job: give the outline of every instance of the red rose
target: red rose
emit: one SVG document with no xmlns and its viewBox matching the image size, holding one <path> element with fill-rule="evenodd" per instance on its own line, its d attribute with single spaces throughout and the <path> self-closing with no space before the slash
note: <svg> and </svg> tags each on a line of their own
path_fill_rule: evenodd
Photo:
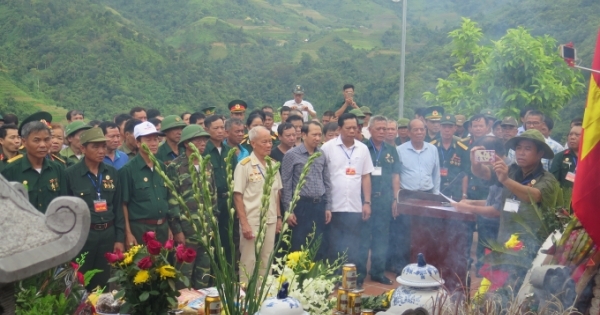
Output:
<svg viewBox="0 0 600 315">
<path fill-rule="evenodd" d="M 181 243 L 177 248 L 176 254 L 176 258 L 179 263 L 185 262 L 187 263 L 191 263 L 195 260 L 196 256 L 196 251 L 191 248 L 185 248 Z"/>
<path fill-rule="evenodd" d="M 77 277 L 79 282 L 81 285 L 85 285 L 84 275 L 80 272 L 78 270 L 77 275 Z"/>
<path fill-rule="evenodd" d="M 149 253 L 153 255 L 159 255 L 162 248 L 162 244 L 159 242 L 155 240 L 149 240 L 147 243 L 147 248 Z"/>
<path fill-rule="evenodd" d="M 137 263 L 137 266 L 141 269 L 145 269 L 143 270 L 149 269 L 152 267 L 153 263 L 151 257 L 147 256 L 143 258 Z"/>
<path fill-rule="evenodd" d="M 105 253 L 105 257 L 110 264 L 120 261 L 124 259 L 124 257 L 120 250 L 115 251 L 117 252 L 111 253 Z"/>
<path fill-rule="evenodd" d="M 150 240 L 155 240 L 155 232 L 153 231 L 149 231 L 145 233 L 144 234 L 142 238 L 143 238 L 144 243 L 148 244 Z"/>
<path fill-rule="evenodd" d="M 174 240 L 167 240 L 169 241 L 165 242 L 164 248 L 168 250 L 172 250 L 174 245 Z"/>
</svg>

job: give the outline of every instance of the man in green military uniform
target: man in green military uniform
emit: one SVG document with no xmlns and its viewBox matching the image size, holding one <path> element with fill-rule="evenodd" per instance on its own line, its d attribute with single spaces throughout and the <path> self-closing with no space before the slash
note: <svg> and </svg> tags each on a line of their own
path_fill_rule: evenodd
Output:
<svg viewBox="0 0 600 315">
<path fill-rule="evenodd" d="M 80 161 L 83 156 L 81 150 L 80 135 L 86 130 L 92 128 L 91 126 L 80 120 L 76 120 L 68 125 L 67 124 L 65 132 L 69 146 L 61 150 L 59 154 L 67 159 L 67 165 L 69 166 L 74 164 Z"/>
<path fill-rule="evenodd" d="M 462 142 L 468 145 L 470 151 L 476 144 L 478 140 L 486 136 L 489 129 L 485 115 L 481 114 L 477 114 L 470 119 L 471 127 L 471 134 L 470 138 Z M 469 176 L 467 198 L 471 200 L 486 200 L 489 192 L 490 182 L 473 175 L 470 171 Z"/>
<path fill-rule="evenodd" d="M 210 134 L 210 138 L 206 145 L 204 156 L 210 158 L 210 162 L 213 168 L 213 172 L 217 196 L 217 203 L 219 227 L 219 231 L 221 239 L 228 261 L 232 261 L 233 257 L 230 257 L 231 250 L 229 246 L 228 230 L 230 221 L 230 217 L 229 210 L 227 206 L 229 187 L 227 177 L 227 167 L 225 159 L 228 155 L 231 148 L 223 142 L 225 135 L 224 121 L 216 115 L 208 117 L 205 121 L 206 131 Z M 239 226 L 234 215 L 234 241 L 239 245 Z M 231 170 L 234 171 L 237 164 L 237 158 L 234 153 L 231 163 Z"/>
<path fill-rule="evenodd" d="M 94 276 L 86 287 L 91 292 L 95 287 L 105 287 L 110 277 L 110 267 L 106 262 L 104 254 L 108 252 L 124 251 L 125 226 L 120 191 L 120 185 L 117 170 L 111 166 L 107 165 L 102 162 L 106 153 L 106 144 L 107 140 L 100 128 L 91 128 L 83 132 L 80 137 L 83 159 L 66 170 L 67 195 L 82 198 L 86 203 L 90 212 L 91 222 L 90 230 L 86 241 L 80 253 L 87 253 L 85 263 L 80 266 L 80 271 L 84 273 L 89 270 L 98 269 L 103 271 Z"/>
<path fill-rule="evenodd" d="M 191 148 L 192 143 L 202 155 L 205 151 L 206 145 L 210 136 L 200 125 L 189 125 L 183 129 L 179 144 L 185 148 L 185 153 L 176 158 L 167 167 L 167 175 L 174 184 L 176 192 L 182 197 L 190 211 L 190 214 L 204 215 L 199 213 L 201 205 L 197 203 L 193 196 L 192 181 L 189 165 L 189 157 L 194 152 Z M 209 287 L 210 281 L 210 262 L 205 249 L 199 243 L 194 229 L 188 219 L 181 220 L 181 227 L 185 237 L 186 246 L 196 250 L 196 260 L 191 264 L 184 264 L 179 267 L 180 271 L 190 279 L 192 289 L 200 289 Z M 208 183 L 199 182 L 197 183 L 201 191 L 206 187 L 210 190 L 212 198 L 212 204 L 207 208 L 213 211 L 217 211 L 217 205 L 216 192 L 212 168 L 210 162 L 206 167 L 206 175 L 208 179 Z M 169 200 L 169 206 L 172 212 L 179 212 L 179 203 L 173 195 Z M 198 170 L 199 161 L 195 159 L 194 164 Z M 214 212 L 206 213 L 207 216 L 213 216 Z M 183 287 L 182 283 L 177 286 Z"/>
<path fill-rule="evenodd" d="M 124 136 L 122 145 L 117 149 L 123 152 L 128 156 L 129 160 L 133 159 L 137 154 L 139 149 L 137 145 L 137 142 L 134 136 L 134 130 L 136 126 L 142 123 L 141 120 L 134 119 L 130 119 L 125 123 L 123 132 Z"/>
<path fill-rule="evenodd" d="M 435 145 L 438 141 L 439 143 L 441 125 L 440 124 L 441 119 L 444 115 L 444 108 L 440 106 L 434 106 L 427 108 L 424 117 L 427 131 L 425 137 L 424 141 Z"/>
<path fill-rule="evenodd" d="M 179 243 L 184 243 L 185 239 L 179 223 L 179 214 L 169 211 L 168 203 L 169 193 L 165 183 L 160 175 L 156 172 L 155 168 L 160 168 L 164 171 L 165 167 L 162 163 L 155 165 L 150 159 L 147 153 L 141 149 L 142 144 L 146 144 L 152 154 L 158 152 L 159 138 L 163 134 L 157 131 L 155 126 L 151 123 L 146 121 L 134 126 L 134 136 L 140 149 L 137 155 L 118 171 L 119 179 L 121 186 L 123 209 L 125 220 L 125 240 L 128 248 L 141 242 L 143 234 L 149 231 L 155 232 L 157 241 L 166 242 L 171 232 L 175 241 Z M 171 231 L 167 223 L 167 219 L 171 226 Z"/>
<path fill-rule="evenodd" d="M 349 113 L 353 109 L 359 109 L 360 105 L 354 101 L 354 85 L 350 84 L 345 84 L 343 87 L 343 92 L 344 100 L 335 105 L 335 117 L 340 117 L 344 113 Z"/>
<path fill-rule="evenodd" d="M 182 153 L 178 145 L 180 141 L 183 128 L 187 126 L 183 120 L 177 115 L 169 115 L 164 118 L 161 125 L 161 130 L 165 135 L 165 142 L 160 146 L 156 155 L 156 158 L 161 161 L 166 165 L 170 164 L 172 160 L 179 156 Z"/>
<path fill-rule="evenodd" d="M 371 138 L 366 143 L 375 169 L 371 174 L 371 194 L 372 210 L 371 217 L 362 226 L 362 236 L 360 246 L 360 260 L 357 266 L 358 282 L 362 283 L 367 273 L 367 260 L 370 248 L 371 252 L 370 276 L 372 280 L 389 286 L 393 282 L 384 275 L 388 245 L 390 223 L 397 214 L 394 201 L 395 195 L 400 189 L 400 163 L 396 148 L 384 142 L 387 125 L 387 118 L 378 115 L 372 117 L 369 127 Z"/>
<path fill-rule="evenodd" d="M 66 195 L 66 181 L 62 166 L 57 163 L 46 158 L 50 150 L 51 142 L 51 132 L 46 123 L 42 122 L 37 119 L 34 119 L 20 128 L 20 131 L 26 154 L 15 157 L 1 173 L 8 180 L 22 183 L 28 192 L 29 200 L 32 205 L 41 212 L 45 212 L 50 202 L 56 197 Z"/>
<path fill-rule="evenodd" d="M 457 201 L 466 198 L 468 183 L 468 177 L 467 175 L 470 171 L 470 155 L 468 146 L 457 140 L 454 136 L 456 129 L 456 120 L 454 116 L 446 114 L 442 118 L 440 123 L 441 125 L 440 139 L 434 144 L 438 150 L 440 161 L 440 171 L 441 179 L 440 188 L 442 193 Z"/>
<path fill-rule="evenodd" d="M 0 172 L 5 168 L 8 163 L 8 161 L 20 155 L 19 149 L 21 146 L 21 139 L 18 133 L 18 129 L 16 125 L 12 124 L 5 124 L 0 127 Z"/>
<path fill-rule="evenodd" d="M 410 138 L 408 132 L 408 128 L 410 121 L 410 119 L 406 118 L 400 118 L 398 121 L 397 139 L 396 137 L 395 142 L 396 146 L 398 146 L 408 141 L 410 141 Z"/>
<path fill-rule="evenodd" d="M 245 112 L 248 106 L 247 103 L 242 100 L 233 100 L 228 104 L 228 108 L 230 111 L 230 118 L 237 118 L 243 121 L 244 121 L 245 117 Z M 205 125 L 207 128 L 206 124 Z"/>
<path fill-rule="evenodd" d="M 582 131 L 582 126 L 573 126 L 570 131 L 567 143 L 568 149 L 556 154 L 549 171 L 559 182 L 561 188 L 573 189 L 578 159 L 579 144 Z"/>
</svg>

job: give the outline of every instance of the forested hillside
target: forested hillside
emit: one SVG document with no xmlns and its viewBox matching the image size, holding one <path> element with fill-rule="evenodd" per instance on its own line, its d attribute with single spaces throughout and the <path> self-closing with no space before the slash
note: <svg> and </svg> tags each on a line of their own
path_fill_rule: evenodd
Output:
<svg viewBox="0 0 600 315">
<path fill-rule="evenodd" d="M 135 105 L 160 108 L 165 112 L 180 112 L 213 105 L 223 112 L 228 101 L 234 98 L 246 99 L 252 106 L 270 105 L 278 107 L 291 96 L 291 85 L 305 85 L 306 96 L 320 112 L 330 108 L 340 97 L 341 85 L 352 81 L 357 87 L 357 96 L 360 102 L 393 117 L 397 114 L 401 4 L 386 0 L 164 0 L 154 1 L 130 0 L 2 0 L 0 7 L 0 112 L 13 111 L 23 115 L 45 107 L 80 108 L 93 117 L 107 118 Z M 584 65 L 589 65 L 599 22 L 600 2 L 590 0 L 522 1 L 457 0 L 451 1 L 410 0 L 409 6 L 407 46 L 406 115 L 412 114 L 410 108 L 425 105 L 422 93 L 434 89 L 438 77 L 447 77 L 455 61 L 450 55 L 448 32 L 458 27 L 463 16 L 469 17 L 481 25 L 488 41 L 498 39 L 510 28 L 523 25 L 535 35 L 547 34 L 562 42 L 573 41 L 578 48 Z M 583 108 L 582 96 L 571 101 L 570 107 Z M 579 112 L 570 110 L 565 119 Z"/>
</svg>

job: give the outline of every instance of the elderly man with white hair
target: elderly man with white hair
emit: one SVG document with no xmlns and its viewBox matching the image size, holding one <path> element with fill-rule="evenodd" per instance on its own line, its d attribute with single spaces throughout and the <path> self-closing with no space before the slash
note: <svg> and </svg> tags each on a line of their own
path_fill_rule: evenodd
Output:
<svg viewBox="0 0 600 315">
<path fill-rule="evenodd" d="M 267 160 L 272 148 L 272 142 L 269 130 L 262 126 L 256 126 L 249 131 L 249 139 L 253 150 L 249 157 L 242 159 L 237 166 L 234 173 L 234 203 L 240 223 L 240 251 L 241 255 L 239 269 L 241 282 L 247 283 L 248 277 L 253 271 L 256 263 L 255 243 L 261 226 L 261 212 L 263 188 L 267 174 Z M 260 267 L 259 274 L 264 275 L 267 270 L 268 259 L 274 249 L 275 235 L 280 232 L 282 225 L 282 219 L 280 207 L 280 193 L 283 185 L 278 171 L 270 191 L 270 200 L 269 207 L 266 213 L 266 222 L 262 228 L 266 229 L 265 236 L 259 258 Z"/>
</svg>

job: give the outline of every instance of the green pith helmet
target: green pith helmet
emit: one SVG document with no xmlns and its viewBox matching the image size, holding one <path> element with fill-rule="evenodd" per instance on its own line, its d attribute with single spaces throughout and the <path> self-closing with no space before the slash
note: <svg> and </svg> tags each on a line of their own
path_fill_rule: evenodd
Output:
<svg viewBox="0 0 600 315">
<path fill-rule="evenodd" d="M 410 119 L 406 118 L 400 118 L 398 121 L 398 128 L 408 128 L 410 121 Z"/>
<path fill-rule="evenodd" d="M 511 139 L 506 142 L 505 146 L 507 149 L 511 149 L 516 150 L 516 145 L 522 140 L 530 140 L 537 144 L 544 152 L 542 158 L 547 159 L 554 159 L 554 153 L 550 147 L 546 143 L 545 139 L 541 132 L 535 129 L 528 129 L 520 135 Z"/>
<path fill-rule="evenodd" d="M 108 140 L 107 139 L 103 133 L 102 129 L 97 127 L 96 127 L 86 130 L 81 134 L 80 139 L 81 144 L 84 145 L 87 143 L 98 143 L 105 142 Z"/>
<path fill-rule="evenodd" d="M 203 129 L 201 125 L 194 124 L 193 124 L 186 126 L 182 131 L 181 138 L 178 144 L 178 145 L 182 145 L 185 141 L 188 141 L 194 138 L 201 137 L 210 137 L 210 134 Z"/>
<path fill-rule="evenodd" d="M 365 106 L 360 107 L 360 109 L 366 116 L 366 114 L 371 115 L 372 115 L 372 113 L 369 107 Z"/>
<path fill-rule="evenodd" d="M 353 114 L 357 117 L 358 121 L 358 125 L 359 123 L 361 125 L 365 123 L 364 122 L 365 114 L 359 109 L 352 109 L 349 113 Z"/>
<path fill-rule="evenodd" d="M 92 127 L 83 121 L 79 120 L 78 121 L 74 121 L 67 125 L 66 128 L 65 133 L 67 137 L 68 137 L 76 133 L 77 131 L 91 129 Z"/>
<path fill-rule="evenodd" d="M 187 124 L 182 120 L 180 116 L 176 115 L 171 115 L 164 117 L 164 118 L 161 123 L 161 132 L 165 132 L 171 129 L 178 128 L 183 128 L 187 126 Z"/>
</svg>

